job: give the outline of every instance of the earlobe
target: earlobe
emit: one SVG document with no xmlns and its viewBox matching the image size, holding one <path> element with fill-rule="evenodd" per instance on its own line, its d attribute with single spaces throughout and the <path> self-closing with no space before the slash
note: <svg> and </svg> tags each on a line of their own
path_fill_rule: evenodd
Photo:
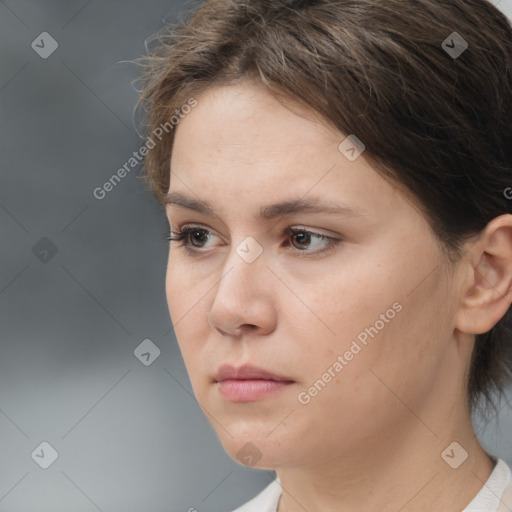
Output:
<svg viewBox="0 0 512 512">
<path fill-rule="evenodd" d="M 512 215 L 506 214 L 495 218 L 489 222 L 476 242 L 472 242 L 468 250 L 468 256 L 466 264 L 470 265 L 467 281 L 464 285 L 456 326 L 461 332 L 472 334 L 481 334 L 489 331 L 506 313 L 512 302 Z"/>
</svg>

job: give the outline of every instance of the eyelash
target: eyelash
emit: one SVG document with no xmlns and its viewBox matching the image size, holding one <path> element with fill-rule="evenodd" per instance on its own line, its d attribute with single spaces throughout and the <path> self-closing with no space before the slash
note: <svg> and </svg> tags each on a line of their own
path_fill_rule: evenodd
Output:
<svg viewBox="0 0 512 512">
<path fill-rule="evenodd" d="M 198 226 L 185 226 L 179 231 L 171 231 L 170 234 L 165 236 L 165 238 L 170 244 L 173 242 L 179 242 L 179 247 L 183 247 L 187 252 L 190 255 L 194 256 L 204 252 L 201 248 L 192 248 L 194 247 L 190 242 L 190 235 L 196 231 L 210 233 L 210 231 Z M 317 256 L 331 251 L 342 240 L 310 231 L 304 228 L 296 228 L 290 227 L 285 230 L 285 233 L 288 237 L 299 234 L 308 234 L 315 238 L 328 241 L 328 245 L 323 249 L 315 251 L 311 251 L 296 249 L 296 251 L 300 257 L 307 257 L 307 255 L 312 255 Z"/>
</svg>

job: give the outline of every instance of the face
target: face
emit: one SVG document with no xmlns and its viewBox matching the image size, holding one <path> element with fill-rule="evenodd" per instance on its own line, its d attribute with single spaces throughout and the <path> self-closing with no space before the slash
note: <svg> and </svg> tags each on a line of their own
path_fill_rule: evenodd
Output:
<svg viewBox="0 0 512 512">
<path fill-rule="evenodd" d="M 451 369 L 455 307 L 440 248 L 423 215 L 399 190 L 375 171 L 365 157 L 340 144 L 347 137 L 307 113 L 285 108 L 258 83 L 246 80 L 235 85 L 212 87 L 198 97 L 198 105 L 181 121 L 175 135 L 169 193 L 173 196 L 167 210 L 172 231 L 194 228 L 182 241 L 171 242 L 166 279 L 167 303 L 195 395 L 227 452 L 238 461 L 261 469 L 319 464 L 337 457 L 359 456 L 378 436 L 398 436 L 425 411 L 431 412 L 454 385 Z"/>
</svg>

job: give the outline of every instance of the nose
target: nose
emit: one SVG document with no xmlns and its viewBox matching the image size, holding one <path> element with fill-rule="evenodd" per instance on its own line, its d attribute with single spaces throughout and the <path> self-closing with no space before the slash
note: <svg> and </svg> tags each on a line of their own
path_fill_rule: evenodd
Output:
<svg viewBox="0 0 512 512">
<path fill-rule="evenodd" d="M 227 269 L 218 283 L 208 319 L 209 325 L 223 335 L 228 336 L 240 337 L 245 334 L 258 335 L 265 335 L 271 333 L 275 328 L 277 320 L 276 306 L 275 302 L 277 281 L 272 272 L 267 268 L 266 261 L 262 256 L 250 263 L 243 260 L 233 248 L 233 252 L 228 259 L 224 268 Z"/>
</svg>

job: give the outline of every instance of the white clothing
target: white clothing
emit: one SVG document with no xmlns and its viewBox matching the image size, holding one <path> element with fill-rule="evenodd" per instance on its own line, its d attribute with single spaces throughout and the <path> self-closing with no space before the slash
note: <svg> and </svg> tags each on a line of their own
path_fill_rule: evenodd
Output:
<svg viewBox="0 0 512 512">
<path fill-rule="evenodd" d="M 494 458 L 496 464 L 487 481 L 474 498 L 461 512 L 512 512 L 512 484 L 511 471 L 507 463 L 500 459 Z M 276 512 L 281 492 L 280 480 L 276 478 L 255 497 L 251 500 L 232 512 Z"/>
</svg>

